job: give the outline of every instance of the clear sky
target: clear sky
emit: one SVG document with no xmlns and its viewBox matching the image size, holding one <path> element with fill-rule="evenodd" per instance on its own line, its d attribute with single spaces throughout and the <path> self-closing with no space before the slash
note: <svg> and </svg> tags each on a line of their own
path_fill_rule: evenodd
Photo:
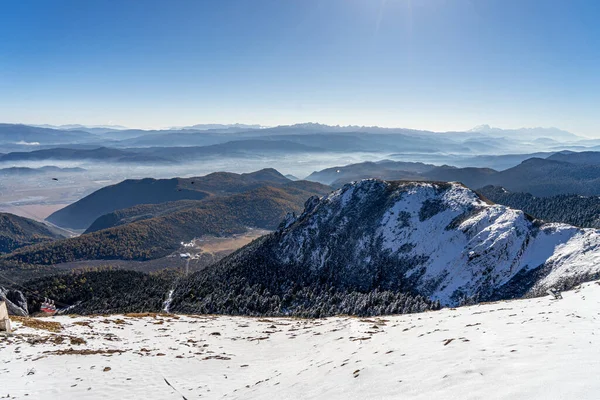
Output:
<svg viewBox="0 0 600 400">
<path fill-rule="evenodd" d="M 188 0 L 2 0 L 0 7 L 0 122 L 114 124 L 145 128 L 206 123 L 256 123 L 272 125 L 306 122 L 388 126 L 440 130 L 460 130 L 484 123 L 505 128 L 554 126 L 588 136 L 600 136 L 600 1 L 562 0 Z"/>
</svg>

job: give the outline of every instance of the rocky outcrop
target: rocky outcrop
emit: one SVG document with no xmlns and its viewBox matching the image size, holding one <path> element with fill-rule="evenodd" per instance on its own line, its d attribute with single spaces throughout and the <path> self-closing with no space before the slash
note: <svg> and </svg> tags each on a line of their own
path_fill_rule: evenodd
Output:
<svg viewBox="0 0 600 400">
<path fill-rule="evenodd" d="M 9 315 L 23 316 L 27 316 L 29 315 L 27 303 L 27 299 L 21 291 L 10 289 L 6 289 L 0 286 L 0 301 L 5 301 L 8 311 Z"/>
</svg>

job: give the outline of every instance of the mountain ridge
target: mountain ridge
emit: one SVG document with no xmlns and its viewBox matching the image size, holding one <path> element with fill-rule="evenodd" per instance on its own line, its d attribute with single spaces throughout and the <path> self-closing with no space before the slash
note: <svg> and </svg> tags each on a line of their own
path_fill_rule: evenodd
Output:
<svg viewBox="0 0 600 400">
<path fill-rule="evenodd" d="M 547 158 L 533 157 L 521 161 L 518 165 L 499 171 L 490 168 L 474 167 L 455 167 L 446 165 L 438 166 L 423 164 L 421 170 L 414 168 L 418 163 L 391 162 L 387 163 L 361 163 L 326 169 L 312 173 L 306 178 L 330 184 L 334 187 L 338 188 L 351 181 L 369 178 L 380 178 L 388 180 L 443 181 L 460 181 L 474 190 L 488 185 L 501 186 L 516 192 L 527 192 L 540 197 L 568 194 L 578 194 L 586 196 L 600 195 L 600 153 L 594 152 L 583 153 L 563 152 Z M 405 170 L 394 168 L 393 165 L 406 165 Z"/>
<path fill-rule="evenodd" d="M 523 296 L 543 292 L 548 287 L 597 275 L 600 268 L 600 255 L 594 254 L 600 246 L 600 232 L 592 229 L 583 229 L 561 224 L 547 224 L 533 219 L 521 211 L 487 202 L 474 192 L 458 183 L 446 183 L 364 180 L 343 187 L 323 198 L 310 198 L 300 216 L 288 216 L 277 232 L 259 239 L 203 271 L 181 281 L 174 291 L 173 310 L 189 312 L 214 304 L 214 299 L 206 296 L 214 290 L 227 297 L 253 286 L 257 292 L 281 298 L 290 295 L 290 288 L 324 284 L 325 289 L 366 292 L 391 290 L 423 296 L 449 306 L 470 302 Z M 230 283 L 231 289 L 221 287 L 222 280 Z"/>
<path fill-rule="evenodd" d="M 86 229 L 99 217 L 110 212 L 143 204 L 156 204 L 170 201 L 185 200 L 200 200 L 213 196 L 236 193 L 251 189 L 268 183 L 273 184 L 284 184 L 291 181 L 274 169 L 270 168 L 250 173 L 239 174 L 223 172 L 216 172 L 200 177 L 160 179 L 147 178 L 141 179 L 130 179 L 100 189 L 72 204 L 51 214 L 46 220 L 56 225 L 76 229 Z"/>
</svg>

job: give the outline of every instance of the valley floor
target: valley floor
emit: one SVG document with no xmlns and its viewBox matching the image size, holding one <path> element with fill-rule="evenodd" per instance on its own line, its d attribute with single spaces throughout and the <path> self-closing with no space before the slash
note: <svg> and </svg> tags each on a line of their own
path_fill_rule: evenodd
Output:
<svg viewBox="0 0 600 400">
<path fill-rule="evenodd" d="M 582 285 L 580 289 L 563 293 L 564 299 L 555 301 L 549 297 L 495 303 L 417 314 L 364 319 L 343 317 L 314 320 L 275 318 L 266 319 L 222 316 L 132 315 L 22 319 L 13 322 L 15 329 L 13 336 L 0 337 L 0 398 L 37 399 L 251 399 L 487 399 L 598 399 L 600 395 L 600 284 L 593 282 Z"/>
</svg>

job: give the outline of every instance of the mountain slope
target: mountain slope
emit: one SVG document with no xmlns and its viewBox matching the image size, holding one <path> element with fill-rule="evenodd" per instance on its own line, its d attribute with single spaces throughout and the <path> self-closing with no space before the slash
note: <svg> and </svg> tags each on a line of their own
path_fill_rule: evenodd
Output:
<svg viewBox="0 0 600 400">
<path fill-rule="evenodd" d="M 84 143 L 99 139 L 96 135 L 83 131 L 68 131 L 17 124 L 12 124 L 0 123 L 0 143 L 16 143 L 21 142 L 43 144 L 78 143 Z"/>
<path fill-rule="evenodd" d="M 184 209 L 193 207 L 198 204 L 198 200 L 180 200 L 178 201 L 171 201 L 163 203 L 153 204 L 142 204 L 127 208 L 117 210 L 103 215 L 99 217 L 88 227 L 84 233 L 90 233 L 105 229 L 127 224 L 168 214 Z"/>
<path fill-rule="evenodd" d="M 494 127 L 484 124 L 485 125 L 480 125 L 470 130 L 470 132 L 482 133 L 494 137 L 502 137 L 522 139 L 523 138 L 528 138 L 529 140 L 543 138 L 547 138 L 562 141 L 574 141 L 583 139 L 583 138 L 572 133 L 553 127 L 546 128 L 540 127 L 512 129 L 503 129 Z"/>
<path fill-rule="evenodd" d="M 559 222 L 586 228 L 600 228 L 600 196 L 561 195 L 548 197 L 537 197 L 527 193 L 511 192 L 502 187 L 494 186 L 487 186 L 477 190 L 477 192 L 494 202 L 500 204 L 516 209 L 519 209 L 535 217 L 548 222 Z"/>
<path fill-rule="evenodd" d="M 261 154 L 266 155 L 277 153 L 285 154 L 289 153 L 318 152 L 326 151 L 324 149 L 308 144 L 297 143 L 283 139 L 277 140 L 268 140 L 252 138 L 245 138 L 241 140 L 228 140 L 227 136 L 216 134 L 208 134 L 200 132 L 186 132 L 182 133 L 169 133 L 162 135 L 148 135 L 136 140 L 132 140 L 122 143 L 131 146 L 153 146 L 151 147 L 135 147 L 126 149 L 142 154 L 150 154 L 175 160 L 182 160 L 186 161 L 222 155 L 230 157 Z"/>
<path fill-rule="evenodd" d="M 436 181 L 459 181 L 471 187 L 479 187 L 485 184 L 496 175 L 497 171 L 487 168 L 477 168 L 469 167 L 459 168 L 447 165 L 439 166 L 421 163 L 384 160 L 379 162 L 365 162 L 339 167 L 335 167 L 313 172 L 306 179 L 328 184 L 338 188 L 352 181 L 373 178 L 385 180 L 413 180 Z"/>
<path fill-rule="evenodd" d="M 0 156 L 0 162 L 29 161 L 41 161 L 54 160 L 71 161 L 92 160 L 96 162 L 123 163 L 159 163 L 164 164 L 173 163 L 174 161 L 159 156 L 140 154 L 134 152 L 104 147 L 92 149 L 56 148 L 38 150 L 27 152 L 12 152 Z"/>
<path fill-rule="evenodd" d="M 110 213 L 105 214 L 96 219 L 84 233 L 89 233 L 147 219 L 168 215 L 184 209 L 193 208 L 198 206 L 198 202 L 194 200 L 181 200 L 177 201 L 155 204 L 143 204 L 128 208 L 120 209 Z M 280 187 L 284 189 L 287 194 L 297 193 L 307 198 L 314 194 L 324 194 L 329 192 L 329 187 L 320 184 L 306 181 L 295 181 L 292 185 L 290 180 L 283 185 L 275 185 L 271 183 L 270 185 L 274 187 Z M 226 195 L 226 193 L 221 194 Z"/>
<path fill-rule="evenodd" d="M 587 196 L 600 195 L 600 163 L 595 162 L 600 159 L 600 153 L 593 152 L 577 153 L 563 152 L 552 155 L 546 159 L 540 158 L 530 158 L 511 168 L 501 171 L 485 168 L 466 167 L 460 168 L 445 165 L 438 167 L 431 166 L 420 170 L 411 168 L 411 164 L 418 165 L 418 163 L 398 163 L 400 169 L 396 169 L 393 161 L 389 164 L 383 163 L 365 163 L 353 164 L 343 167 L 315 172 L 306 179 L 330 182 L 333 187 L 340 187 L 344 184 L 356 180 L 368 178 L 376 178 L 388 180 L 411 180 L 461 182 L 473 189 L 489 185 L 502 186 L 512 191 L 527 192 L 537 196 L 551 196 L 565 194 L 578 194 Z M 406 168 L 402 169 L 402 164 L 406 164 Z M 334 177 L 339 174 L 338 180 Z"/>
<path fill-rule="evenodd" d="M 143 399 L 148 400 L 183 399 L 316 399 L 339 400 L 521 399 L 534 400 L 566 399 L 595 400 L 600 392 L 600 381 L 597 376 L 600 347 L 598 343 L 598 310 L 600 306 L 600 284 L 586 283 L 580 289 L 563 293 L 564 299 L 557 301 L 549 297 L 502 302 L 423 313 L 370 318 L 339 317 L 323 319 L 260 318 L 142 314 L 78 316 L 57 316 L 40 320 L 60 323 L 61 331 L 56 333 L 42 329 L 37 319 L 14 321 L 15 333 L 0 343 L 4 363 L 2 389 L 12 397 L 51 400 Z M 74 346 L 72 338 L 84 338 L 88 344 Z M 102 372 L 104 366 L 110 366 L 111 371 Z M 27 374 L 34 365 L 35 373 Z"/>
<path fill-rule="evenodd" d="M 365 162 L 329 168 L 324 169 L 320 171 L 314 171 L 305 179 L 318 182 L 325 184 L 332 184 L 340 182 L 343 184 L 355 180 L 369 178 L 388 179 L 396 177 L 399 175 L 414 175 L 431 170 L 436 167 L 434 165 L 412 162 L 405 162 L 385 160 L 377 162 Z"/>
<path fill-rule="evenodd" d="M 173 310 L 188 312 L 201 309 L 212 302 L 211 293 L 234 296 L 250 287 L 263 294 L 257 301 L 257 305 L 273 296 L 290 296 L 294 289 L 321 284 L 328 290 L 347 290 L 365 292 L 388 290 L 419 294 L 447 305 L 456 305 L 469 301 L 520 296 L 541 291 L 549 286 L 561 284 L 567 279 L 585 279 L 600 272 L 600 235 L 599 231 L 558 224 L 542 224 L 531 219 L 522 212 L 499 205 L 488 204 L 472 191 L 457 183 L 387 182 L 372 179 L 345 186 L 327 197 L 309 199 L 302 216 L 286 218 L 283 229 L 257 240 L 202 272 L 193 275 L 179 284 L 174 293 Z M 248 312 L 259 312 L 260 307 L 250 308 Z M 292 309 L 299 305 L 286 305 Z"/>
<path fill-rule="evenodd" d="M 18 248 L 33 244 L 52 241 L 63 237 L 53 232 L 45 225 L 36 221 L 26 218 L 7 213 L 0 213 L 0 253 L 8 253 Z"/>
<path fill-rule="evenodd" d="M 586 151 L 578 152 L 566 151 L 562 151 L 546 157 L 549 160 L 551 160 L 567 162 L 575 164 L 600 164 L 600 152 L 594 151 Z"/>
<path fill-rule="evenodd" d="M 15 176 L 22 175 L 24 176 L 42 174 L 51 174 L 74 173 L 85 172 L 86 170 L 82 168 L 77 167 L 71 168 L 62 168 L 54 166 L 44 166 L 38 168 L 22 167 L 18 167 L 0 168 L 0 175 L 5 176 Z"/>
<path fill-rule="evenodd" d="M 512 168 L 499 172 L 488 179 L 487 184 L 491 185 L 502 186 L 512 191 L 526 192 L 538 196 L 550 196 L 562 194 L 600 195 L 600 164 L 592 164 L 574 163 L 554 160 L 552 156 L 547 159 L 531 158 Z"/>
<path fill-rule="evenodd" d="M 28 296 L 26 303 L 31 313 L 39 312 L 42 300 L 46 297 L 51 298 L 59 305 L 63 307 L 67 305 L 71 306 L 68 313 L 77 314 L 104 314 L 120 312 L 160 312 L 163 307 L 164 297 L 176 275 L 170 272 L 146 274 L 141 272 L 116 269 L 74 271 L 34 279 L 24 282 L 22 286 L 27 287 L 30 293 L 36 293 L 37 296 Z"/>
<path fill-rule="evenodd" d="M 476 188 L 482 186 L 496 175 L 497 171 L 487 168 L 478 168 L 468 167 L 460 168 L 444 165 L 445 166 L 437 167 L 425 172 L 421 175 L 428 180 L 437 181 L 447 181 L 445 182 L 455 181 L 460 182 L 471 188 Z"/>
<path fill-rule="evenodd" d="M 0 259 L 6 263 L 49 265 L 74 261 L 100 259 L 146 260 L 163 257 L 178 249 L 181 242 L 205 235 L 224 236 L 246 232 L 248 227 L 272 230 L 276 228 L 286 213 L 301 210 L 305 199 L 315 194 L 322 195 L 329 192 L 329 187 L 319 184 L 299 181 L 289 183 L 280 187 L 265 186 L 229 196 L 215 197 L 205 201 L 196 201 L 191 205 L 160 216 L 122 225 L 43 245 L 31 246 L 19 250 Z"/>
<path fill-rule="evenodd" d="M 246 174 L 237 174 L 221 172 L 210 174 L 202 177 L 188 178 L 125 180 L 115 185 L 105 187 L 62 209 L 57 211 L 48 217 L 47 220 L 59 226 L 77 229 L 86 229 L 100 216 L 118 210 L 135 206 L 141 204 L 155 204 L 172 201 L 183 200 L 201 200 L 211 196 L 217 196 L 243 192 L 266 184 L 277 185 L 288 183 L 288 179 L 272 168 Z"/>
</svg>

